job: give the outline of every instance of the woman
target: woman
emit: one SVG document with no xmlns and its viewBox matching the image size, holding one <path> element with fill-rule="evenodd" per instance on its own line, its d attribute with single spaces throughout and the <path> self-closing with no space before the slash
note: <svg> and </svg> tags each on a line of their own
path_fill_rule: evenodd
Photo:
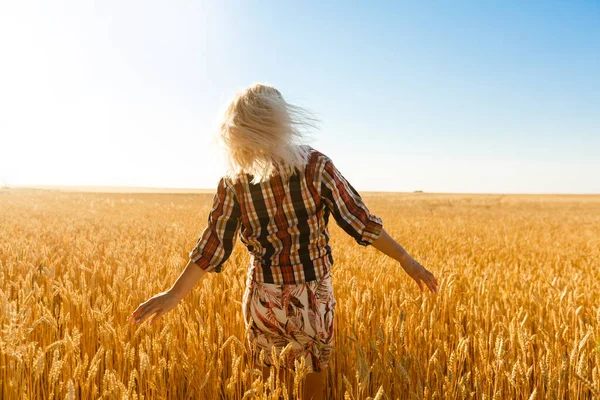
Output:
<svg viewBox="0 0 600 400">
<path fill-rule="evenodd" d="M 255 84 L 235 95 L 225 114 L 219 131 L 228 153 L 229 171 L 219 182 L 206 228 L 189 255 L 190 259 L 185 269 L 170 289 L 156 295 L 140 305 L 130 316 L 130 321 L 141 322 L 155 313 L 153 322 L 175 306 L 207 272 L 221 272 L 221 266 L 231 254 L 237 232 L 251 255 L 251 259 L 242 305 L 250 344 L 264 351 L 263 369 L 268 375 L 272 347 L 279 354 L 282 348 L 291 343 L 286 352 L 287 367 L 294 369 L 294 360 L 304 357 L 309 370 L 314 372 L 307 374 L 305 398 L 321 399 L 323 395 L 323 371 L 328 365 L 333 343 L 335 301 L 330 272 L 333 262 L 327 226 L 329 215 L 333 216 L 338 225 L 361 245 L 372 245 L 381 252 L 397 260 L 423 291 L 425 285 L 431 292 L 438 292 L 438 283 L 433 275 L 410 256 L 383 228 L 381 219 L 370 213 L 359 194 L 342 175 L 327 156 L 301 143 L 301 127 L 314 126 L 315 120 L 304 110 L 286 102 L 278 90 L 268 85 Z"/>
</svg>

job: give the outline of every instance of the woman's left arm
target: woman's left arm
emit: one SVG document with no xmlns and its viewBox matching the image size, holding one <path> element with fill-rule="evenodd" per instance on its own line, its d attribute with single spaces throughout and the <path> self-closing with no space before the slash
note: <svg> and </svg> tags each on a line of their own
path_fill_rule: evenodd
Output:
<svg viewBox="0 0 600 400">
<path fill-rule="evenodd" d="M 206 276 L 208 272 L 200 268 L 190 260 L 183 271 L 172 286 L 172 287 L 165 291 L 157 294 L 138 306 L 138 307 L 128 318 L 129 323 L 141 323 L 153 314 L 156 314 L 150 322 L 152 324 L 168 311 L 172 310 L 199 281 Z"/>
<path fill-rule="evenodd" d="M 170 289 L 157 294 L 138 306 L 128 319 L 131 323 L 142 322 L 153 314 L 156 314 L 149 324 L 151 324 L 167 312 L 174 308 L 197 283 L 201 279 L 209 273 L 221 272 L 221 266 L 228 259 L 232 252 L 235 240 L 235 235 L 240 225 L 240 208 L 233 190 L 227 186 L 225 179 L 220 179 L 213 201 L 213 206 L 208 218 L 208 224 L 189 255 L 190 259 L 184 270 Z"/>
</svg>

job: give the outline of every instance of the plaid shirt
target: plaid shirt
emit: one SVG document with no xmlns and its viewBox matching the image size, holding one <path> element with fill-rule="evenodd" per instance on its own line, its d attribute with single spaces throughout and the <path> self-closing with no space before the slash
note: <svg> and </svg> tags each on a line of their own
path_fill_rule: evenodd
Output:
<svg viewBox="0 0 600 400">
<path fill-rule="evenodd" d="M 297 284 L 319 279 L 327 273 L 333 264 L 327 224 L 331 213 L 339 226 L 360 244 L 365 246 L 371 244 L 382 232 L 382 220 L 370 213 L 359 194 L 341 174 L 327 156 L 311 148 L 311 152 L 305 170 L 295 174 L 286 183 L 278 176 L 274 176 L 268 181 L 257 184 L 250 183 L 252 177 L 246 174 L 234 183 L 223 177 L 219 182 L 208 219 L 208 225 L 189 254 L 190 259 L 201 268 L 210 272 L 221 272 L 221 267 L 231 254 L 237 233 L 251 255 L 249 277 L 260 282 L 279 284 Z"/>
</svg>

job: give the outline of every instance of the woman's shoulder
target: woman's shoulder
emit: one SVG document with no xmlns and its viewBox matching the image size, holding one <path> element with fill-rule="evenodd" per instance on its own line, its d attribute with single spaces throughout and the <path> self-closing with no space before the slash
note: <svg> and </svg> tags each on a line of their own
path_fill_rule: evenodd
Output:
<svg viewBox="0 0 600 400">
<path fill-rule="evenodd" d="M 308 163 L 309 165 L 322 163 L 324 162 L 331 161 L 331 159 L 326 155 L 320 151 L 310 146 L 306 145 L 305 147 L 306 147 L 308 154 Z"/>
<path fill-rule="evenodd" d="M 305 175 L 306 179 L 310 181 L 317 187 L 319 187 L 324 172 L 327 167 L 327 165 L 331 163 L 331 159 L 326 155 L 320 151 L 311 147 L 308 157 L 308 161 L 306 166 Z"/>
</svg>

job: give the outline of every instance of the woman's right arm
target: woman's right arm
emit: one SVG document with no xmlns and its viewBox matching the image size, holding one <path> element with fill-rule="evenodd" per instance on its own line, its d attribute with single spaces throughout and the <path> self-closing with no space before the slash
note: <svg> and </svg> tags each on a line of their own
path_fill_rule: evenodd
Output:
<svg viewBox="0 0 600 400">
<path fill-rule="evenodd" d="M 421 291 L 424 291 L 423 283 L 428 287 L 431 292 L 438 292 L 438 283 L 434 275 L 410 256 L 403 247 L 399 244 L 383 229 L 381 233 L 378 237 L 372 244 L 376 249 L 388 256 L 397 260 L 405 271 L 418 285 Z"/>
<path fill-rule="evenodd" d="M 330 210 L 339 226 L 363 246 L 371 245 L 385 254 L 399 261 L 402 267 L 409 276 L 414 279 L 423 292 L 423 282 L 433 292 L 438 292 L 438 283 L 433 274 L 422 266 L 415 260 L 384 230 L 382 220 L 370 212 L 360 195 L 344 177 L 327 156 L 321 155 L 321 162 L 316 186 L 320 188 L 320 196 Z"/>
</svg>

